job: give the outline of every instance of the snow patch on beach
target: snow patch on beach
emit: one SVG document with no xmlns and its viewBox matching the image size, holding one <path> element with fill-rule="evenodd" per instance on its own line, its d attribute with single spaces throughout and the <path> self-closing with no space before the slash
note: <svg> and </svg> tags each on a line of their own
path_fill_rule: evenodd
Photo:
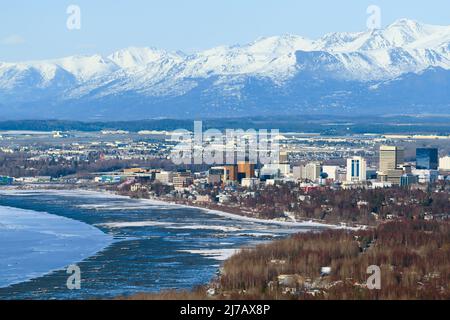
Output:
<svg viewBox="0 0 450 320">
<path fill-rule="evenodd" d="M 201 255 L 208 258 L 220 261 L 224 261 L 228 259 L 232 256 L 236 254 L 241 250 L 238 249 L 207 249 L 203 250 L 181 250 L 178 252 L 183 252 L 193 254 Z"/>
</svg>

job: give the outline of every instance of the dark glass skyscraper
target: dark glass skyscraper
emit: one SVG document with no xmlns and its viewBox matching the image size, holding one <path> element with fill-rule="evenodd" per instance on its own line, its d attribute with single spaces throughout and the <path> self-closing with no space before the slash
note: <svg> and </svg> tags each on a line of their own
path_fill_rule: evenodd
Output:
<svg viewBox="0 0 450 320">
<path fill-rule="evenodd" d="M 439 162 L 438 153 L 438 149 L 434 148 L 418 148 L 416 151 L 416 169 L 437 170 L 438 168 Z"/>
</svg>

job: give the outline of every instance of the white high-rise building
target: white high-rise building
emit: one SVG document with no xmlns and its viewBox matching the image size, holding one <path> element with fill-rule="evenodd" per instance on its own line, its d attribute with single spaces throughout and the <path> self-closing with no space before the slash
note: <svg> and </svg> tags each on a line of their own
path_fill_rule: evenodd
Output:
<svg viewBox="0 0 450 320">
<path fill-rule="evenodd" d="M 292 171 L 293 173 L 293 178 L 297 180 L 301 180 L 305 177 L 303 177 L 304 171 L 304 166 L 294 166 Z"/>
<path fill-rule="evenodd" d="M 321 163 L 317 162 L 311 162 L 306 165 L 304 169 L 305 170 L 304 175 L 304 179 L 306 179 L 312 181 L 319 179 L 322 172 Z"/>
<path fill-rule="evenodd" d="M 276 163 L 272 164 L 266 164 L 261 170 L 262 175 L 267 174 L 271 174 L 277 176 L 285 177 L 290 175 L 291 171 L 290 164 L 283 163 L 277 164 L 279 163 Z"/>
<path fill-rule="evenodd" d="M 361 157 L 353 157 L 347 160 L 347 181 L 351 182 L 354 181 L 365 181 L 367 180 L 366 173 L 366 169 L 367 165 L 365 159 Z"/>
<path fill-rule="evenodd" d="M 334 180 L 335 181 L 339 180 L 338 177 L 339 166 L 335 166 L 325 165 L 322 168 L 322 172 L 327 174 L 328 175 L 328 179 Z"/>
<path fill-rule="evenodd" d="M 173 183 L 173 174 L 172 172 L 162 171 L 157 173 L 156 172 L 155 180 L 156 180 L 163 184 L 169 184 Z"/>
<path fill-rule="evenodd" d="M 293 167 L 292 173 L 292 177 L 295 179 L 300 180 L 306 180 L 315 181 L 319 179 L 321 175 L 322 171 L 322 166 L 320 162 L 311 162 L 303 166 L 297 166 Z"/>
<path fill-rule="evenodd" d="M 450 156 L 446 156 L 439 159 L 439 169 L 442 170 L 450 170 Z"/>
</svg>

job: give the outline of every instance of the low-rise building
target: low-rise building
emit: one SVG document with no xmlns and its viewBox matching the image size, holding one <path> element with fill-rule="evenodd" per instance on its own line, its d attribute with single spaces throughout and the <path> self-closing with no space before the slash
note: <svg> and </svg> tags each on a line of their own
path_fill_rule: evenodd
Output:
<svg viewBox="0 0 450 320">
<path fill-rule="evenodd" d="M 418 182 L 422 184 L 434 183 L 434 182 L 438 180 L 439 172 L 436 170 L 420 170 L 416 169 L 412 171 L 412 174 L 418 177 Z"/>
<path fill-rule="evenodd" d="M 209 184 L 221 184 L 225 179 L 225 168 L 223 167 L 213 167 L 208 171 L 208 175 L 207 180 Z"/>
<path fill-rule="evenodd" d="M 98 183 L 111 184 L 118 184 L 124 181 L 125 179 L 125 177 L 117 175 L 101 175 L 103 176 L 96 177 L 95 176 L 94 181 Z"/>
<path fill-rule="evenodd" d="M 145 185 L 140 184 L 142 183 L 136 183 L 132 185 L 130 189 L 131 189 L 132 192 L 147 191 L 148 191 L 148 187 Z"/>
<path fill-rule="evenodd" d="M 12 177 L 6 176 L 0 176 L 0 185 L 11 185 L 13 183 L 14 179 Z"/>
<path fill-rule="evenodd" d="M 257 178 L 244 178 L 241 183 L 242 187 L 247 188 L 254 188 L 258 186 L 260 182 L 261 181 Z"/>
<path fill-rule="evenodd" d="M 418 176 L 411 174 L 405 174 L 401 176 L 400 185 L 400 186 L 404 187 L 419 183 L 418 182 Z"/>
<path fill-rule="evenodd" d="M 394 185 L 400 185 L 401 179 L 404 173 L 403 169 L 392 169 L 387 171 L 387 181 L 392 183 Z"/>
<path fill-rule="evenodd" d="M 207 204 L 211 202 L 211 198 L 207 195 L 197 195 L 195 201 L 193 202 L 198 203 L 200 203 Z"/>
<path fill-rule="evenodd" d="M 393 184 L 391 182 L 385 181 L 375 181 L 371 182 L 372 189 L 378 189 L 391 188 Z"/>
<path fill-rule="evenodd" d="M 140 174 L 147 173 L 149 170 L 142 168 L 126 168 L 128 169 L 124 169 L 123 172 L 125 174 Z"/>
<path fill-rule="evenodd" d="M 183 189 L 188 187 L 193 184 L 194 180 L 190 171 L 186 171 L 182 172 L 178 172 L 174 174 L 173 179 L 173 185 L 175 188 L 176 189 Z"/>
</svg>

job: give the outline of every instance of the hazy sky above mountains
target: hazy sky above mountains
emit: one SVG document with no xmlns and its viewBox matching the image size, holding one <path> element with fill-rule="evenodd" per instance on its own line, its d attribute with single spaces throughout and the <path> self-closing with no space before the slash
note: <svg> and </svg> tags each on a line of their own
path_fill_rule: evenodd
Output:
<svg viewBox="0 0 450 320">
<path fill-rule="evenodd" d="M 342 31 L 362 31 L 366 29 L 366 22 L 369 16 L 366 12 L 369 5 L 378 5 L 381 10 L 381 22 L 383 27 L 400 18 L 408 18 L 431 24 L 450 25 L 450 2 L 446 0 L 411 1 L 405 0 L 319 0 L 311 1 L 289 0 L 95 0 L 77 0 L 65 1 L 43 0 L 38 1 L 20 0 L 11 1 L 0 0 L 0 61 L 17 61 L 54 58 L 77 54 L 108 54 L 118 49 L 133 46 L 148 46 L 171 50 L 180 50 L 191 52 L 225 44 L 241 44 L 253 41 L 262 36 L 288 34 L 296 34 L 311 38 L 317 38 L 329 32 Z M 78 5 L 81 10 L 81 30 L 69 30 L 66 25 L 69 16 L 66 12 L 68 5 Z"/>
</svg>

